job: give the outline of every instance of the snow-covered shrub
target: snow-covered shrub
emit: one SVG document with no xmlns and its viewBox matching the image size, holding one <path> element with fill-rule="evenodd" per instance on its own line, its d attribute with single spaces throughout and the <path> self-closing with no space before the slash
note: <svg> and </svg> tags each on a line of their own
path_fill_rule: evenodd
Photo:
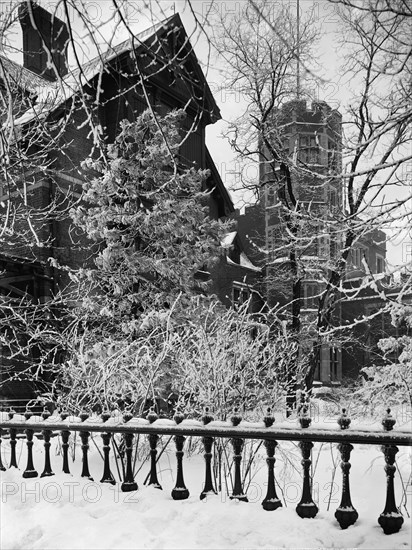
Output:
<svg viewBox="0 0 412 550">
<path fill-rule="evenodd" d="M 188 322 L 176 352 L 177 375 L 173 380 L 173 390 L 186 411 L 200 415 L 204 407 L 209 407 L 219 419 L 229 418 L 235 407 L 242 413 L 262 418 L 266 407 L 273 407 L 283 401 L 290 371 L 295 372 L 298 359 L 297 343 L 285 337 L 276 324 L 271 325 L 266 316 L 257 318 L 247 312 L 247 303 L 238 311 L 221 309 L 217 304 L 208 310 L 207 314 Z"/>
<path fill-rule="evenodd" d="M 121 338 L 109 335 L 93 344 L 93 334 L 87 334 L 84 342 L 60 370 L 59 384 L 63 406 L 78 409 L 82 407 L 101 409 L 118 407 L 131 410 L 135 414 L 142 414 L 149 404 L 156 404 L 162 414 L 171 414 L 177 405 L 186 413 L 200 418 L 205 407 L 209 407 L 217 419 L 229 418 L 235 407 L 239 407 L 241 413 L 262 418 L 265 408 L 283 402 L 289 371 L 295 369 L 297 358 L 296 343 L 290 341 L 266 324 L 262 318 L 257 319 L 244 308 L 238 311 L 226 310 L 218 301 L 197 299 L 192 301 L 192 308 L 184 315 L 176 303 L 176 310 L 143 315 L 131 338 L 128 333 Z"/>
<path fill-rule="evenodd" d="M 391 309 L 392 325 L 406 333 L 398 337 L 392 337 L 381 339 L 378 343 L 379 349 L 383 352 L 386 362 L 382 365 L 376 365 L 362 369 L 366 378 L 363 389 L 365 398 L 371 402 L 381 407 L 406 404 L 410 407 L 412 402 L 412 305 L 396 304 Z"/>
</svg>

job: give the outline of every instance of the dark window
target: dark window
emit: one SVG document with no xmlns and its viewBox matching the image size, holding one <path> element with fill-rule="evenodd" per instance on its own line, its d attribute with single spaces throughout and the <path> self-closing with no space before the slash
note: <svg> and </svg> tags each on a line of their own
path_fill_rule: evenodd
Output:
<svg viewBox="0 0 412 550">
<path fill-rule="evenodd" d="M 320 160 L 319 152 L 319 148 L 315 135 L 304 135 L 299 137 L 299 159 L 302 163 L 307 164 L 319 164 L 319 158 Z"/>
<path fill-rule="evenodd" d="M 330 371 L 331 381 L 337 381 L 338 379 L 338 371 L 339 361 L 338 348 L 334 347 L 330 347 Z"/>
<path fill-rule="evenodd" d="M 385 262 L 383 257 L 379 256 L 377 256 L 376 259 L 376 272 L 379 273 L 383 273 L 385 270 Z"/>
</svg>

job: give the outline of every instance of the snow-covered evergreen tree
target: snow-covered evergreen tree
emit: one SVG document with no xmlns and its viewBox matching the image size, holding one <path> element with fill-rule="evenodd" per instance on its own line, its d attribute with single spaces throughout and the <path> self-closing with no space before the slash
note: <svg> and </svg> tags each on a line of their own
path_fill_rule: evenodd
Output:
<svg viewBox="0 0 412 550">
<path fill-rule="evenodd" d="M 179 337 L 179 326 L 184 326 L 186 320 L 201 315 L 202 307 L 214 298 L 206 296 L 207 284 L 196 279 L 196 273 L 201 269 L 208 269 L 219 258 L 221 233 L 227 230 L 228 224 L 209 218 L 206 185 L 208 171 L 193 168 L 182 169 L 178 162 L 179 148 L 182 139 L 180 124 L 185 113 L 177 110 L 155 119 L 148 110 L 134 122 L 123 121 L 120 132 L 113 144 L 108 146 L 106 166 L 91 159 L 85 163 L 87 167 L 98 171 L 99 175 L 84 184 L 84 202 L 72 212 L 75 225 L 83 231 L 97 249 L 92 266 L 71 274 L 78 292 L 75 315 L 76 335 L 59 379 L 64 395 L 69 395 L 77 404 L 98 402 L 103 406 L 113 405 L 118 399 L 135 401 L 158 397 L 174 370 L 173 355 Z"/>
<path fill-rule="evenodd" d="M 181 141 L 180 126 L 184 111 L 175 111 L 156 121 L 148 110 L 134 123 L 124 121 L 114 144 L 108 147 L 108 164 L 105 168 L 98 163 L 88 162 L 91 167 L 103 170 L 102 175 L 84 184 L 84 205 L 73 211 L 74 223 L 101 247 L 95 261 L 96 267 L 86 273 L 95 281 L 97 292 L 93 297 L 94 308 L 100 307 L 99 313 L 119 319 L 140 317 L 141 313 L 157 308 L 170 307 L 179 294 L 189 298 L 201 291 L 201 285 L 193 279 L 198 270 L 215 262 L 219 252 L 221 223 L 208 217 L 207 194 L 204 190 L 208 172 L 194 168 L 181 170 L 178 165 L 179 145 Z"/>
</svg>

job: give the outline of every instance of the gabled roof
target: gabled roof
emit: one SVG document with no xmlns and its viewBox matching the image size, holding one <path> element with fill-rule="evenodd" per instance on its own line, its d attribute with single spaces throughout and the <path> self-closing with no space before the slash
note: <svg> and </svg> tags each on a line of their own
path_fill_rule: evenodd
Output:
<svg viewBox="0 0 412 550">
<path fill-rule="evenodd" d="M 147 43 L 149 40 L 168 28 L 172 28 L 173 24 L 184 29 L 179 15 L 175 14 L 136 34 L 133 38 L 129 38 L 117 45 L 111 46 L 104 52 L 86 63 L 79 68 L 72 71 L 67 79 L 74 78 L 78 78 L 80 70 L 85 81 L 88 81 L 99 73 L 107 64 L 125 53 L 131 52 L 134 49 L 141 47 L 151 51 Z"/>
<path fill-rule="evenodd" d="M 115 46 L 110 46 L 107 51 L 97 56 L 74 70 L 69 70 L 68 74 L 57 82 L 51 82 L 23 67 L 1 56 L 0 62 L 8 77 L 16 80 L 21 77 L 21 88 L 37 93 L 37 104 L 13 122 L 17 124 L 24 124 L 34 119 L 45 117 L 80 91 L 81 87 L 89 83 L 100 74 L 108 71 L 112 62 L 133 51 L 147 51 L 160 60 L 165 61 L 158 51 L 153 50 L 153 39 L 159 38 L 168 30 L 178 28 L 184 31 L 184 40 L 192 56 L 193 66 L 197 77 L 201 83 L 212 119 L 216 120 L 220 119 L 220 111 L 214 99 L 201 68 L 193 51 L 179 14 L 174 14 Z"/>
</svg>

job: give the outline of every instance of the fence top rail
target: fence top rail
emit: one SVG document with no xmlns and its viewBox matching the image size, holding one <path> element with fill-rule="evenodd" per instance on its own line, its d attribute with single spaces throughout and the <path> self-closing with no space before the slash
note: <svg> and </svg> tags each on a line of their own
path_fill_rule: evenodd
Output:
<svg viewBox="0 0 412 550">
<path fill-rule="evenodd" d="M 81 420 L 77 417 L 68 417 L 63 419 L 57 415 L 46 418 L 39 416 L 32 416 L 27 419 L 22 415 L 15 415 L 10 419 L 6 418 L 8 413 L 0 413 L 0 429 L 32 430 L 38 432 L 42 430 L 61 431 L 72 431 L 106 433 L 122 433 L 194 436 L 278 440 L 285 440 L 339 443 L 412 446 L 412 430 L 401 430 L 379 431 L 365 427 L 354 429 L 347 426 L 343 429 L 336 427 L 332 424 L 315 428 L 303 427 L 296 425 L 284 424 L 267 426 L 266 422 L 249 422 L 240 420 L 236 423 L 225 421 L 210 421 L 206 423 L 193 419 L 179 420 L 161 419 L 149 420 L 141 418 L 129 418 L 125 420 L 122 416 L 112 417 L 105 419 L 97 416 Z"/>
</svg>

